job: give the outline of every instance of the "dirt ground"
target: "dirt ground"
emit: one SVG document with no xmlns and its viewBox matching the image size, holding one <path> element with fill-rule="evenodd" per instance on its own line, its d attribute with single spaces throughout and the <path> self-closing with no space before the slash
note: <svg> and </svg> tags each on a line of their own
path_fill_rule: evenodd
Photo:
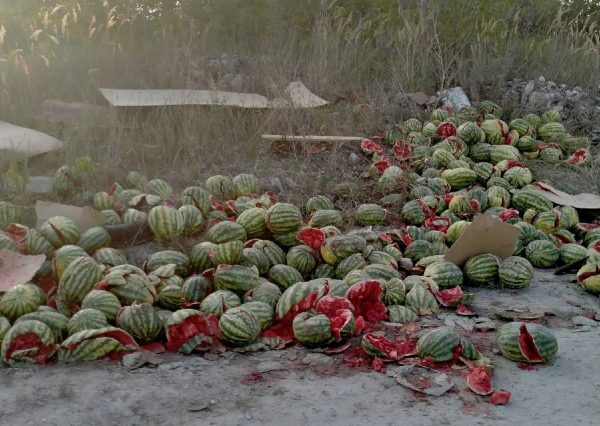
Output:
<svg viewBox="0 0 600 426">
<path fill-rule="evenodd" d="M 495 406 L 466 389 L 459 373 L 451 372 L 456 387 L 440 397 L 424 397 L 398 385 L 391 376 L 396 365 L 388 364 L 388 374 L 343 365 L 341 354 L 329 356 L 294 346 L 285 350 L 248 354 L 226 353 L 222 356 L 162 354 L 163 363 L 156 368 L 144 367 L 130 371 L 118 362 L 97 362 L 75 365 L 22 366 L 0 369 L 0 425 L 137 425 L 156 424 L 249 425 L 253 424 L 410 425 L 514 425 L 533 424 L 556 425 L 597 425 L 600 414 L 600 364 L 598 358 L 600 327 L 575 327 L 572 317 L 600 312 L 600 300 L 586 293 L 571 281 L 572 275 L 558 277 L 547 271 L 536 271 L 535 280 L 530 288 L 520 293 L 500 290 L 474 289 L 476 312 L 500 325 L 503 321 L 495 313 L 511 308 L 547 313 L 542 321 L 553 330 L 559 342 L 559 355 L 553 363 L 528 370 L 493 353 L 494 332 L 467 332 L 459 325 L 455 325 L 457 332 L 468 335 L 495 363 L 494 383 L 496 388 L 509 390 L 513 395 L 508 406 Z M 462 321 L 448 310 L 435 317 L 424 319 L 423 326 Z"/>
</svg>

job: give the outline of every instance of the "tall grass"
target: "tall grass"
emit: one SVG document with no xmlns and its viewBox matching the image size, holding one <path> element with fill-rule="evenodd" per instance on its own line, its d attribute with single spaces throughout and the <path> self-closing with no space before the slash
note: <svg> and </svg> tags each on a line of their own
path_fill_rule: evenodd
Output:
<svg viewBox="0 0 600 426">
<path fill-rule="evenodd" d="M 182 179 L 202 178 L 211 173 L 253 169 L 259 174 L 268 174 L 273 162 L 260 138 L 260 133 L 370 134 L 385 124 L 405 118 L 397 103 L 397 93 L 419 91 L 430 93 L 455 85 L 482 85 L 513 77 L 533 78 L 543 74 L 549 79 L 590 89 L 600 84 L 600 42 L 595 21 L 560 8 L 560 2 L 552 0 L 511 1 L 494 2 L 458 0 L 443 2 L 412 0 L 327 0 L 213 0 L 169 2 L 147 1 L 55 1 L 23 0 L 18 10 L 13 2 L 0 1 L 0 118 L 27 125 L 53 134 L 68 142 L 64 153 L 32 163 L 36 175 L 83 154 L 90 154 L 105 173 L 100 178 L 108 182 L 136 168 L 156 177 L 174 173 Z M 226 81 L 239 72 L 243 77 L 242 90 L 276 96 L 290 80 L 301 79 L 313 91 L 333 102 L 331 106 L 317 110 L 242 111 L 223 108 L 164 108 L 119 114 L 132 128 L 100 128 L 84 122 L 74 126 L 58 126 L 35 119 L 35 111 L 44 99 L 55 98 L 67 101 L 103 102 L 96 87 L 177 88 L 204 88 L 227 89 Z M 240 56 L 245 61 L 240 67 L 210 66 L 210 59 L 224 54 Z"/>
</svg>

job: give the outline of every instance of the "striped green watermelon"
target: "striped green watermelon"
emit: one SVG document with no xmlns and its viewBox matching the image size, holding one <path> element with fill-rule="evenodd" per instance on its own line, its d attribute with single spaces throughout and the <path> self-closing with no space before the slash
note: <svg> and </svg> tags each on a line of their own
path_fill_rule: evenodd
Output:
<svg viewBox="0 0 600 426">
<path fill-rule="evenodd" d="M 31 362 L 39 364 L 43 364 L 51 358 L 55 353 L 57 349 L 55 342 L 53 333 L 47 325 L 39 321 L 33 320 L 26 320 L 14 324 L 6 333 L 3 338 L 0 353 L 1 360 L 10 365 L 19 362 Z"/>
<path fill-rule="evenodd" d="M 214 195 L 218 200 L 224 201 L 231 200 L 235 198 L 235 188 L 232 180 L 227 177 L 220 175 L 216 175 L 208 178 L 205 183 L 206 187 L 210 193 Z"/>
<path fill-rule="evenodd" d="M 138 346 L 133 337 L 123 330 L 115 327 L 104 327 L 106 328 L 84 330 L 71 336 L 62 342 L 57 354 L 58 361 L 67 363 L 76 362 L 91 361 L 99 359 L 119 359 L 126 354 L 138 350 Z"/>
<path fill-rule="evenodd" d="M 389 280 L 393 278 L 400 278 L 400 274 L 398 270 L 390 265 L 374 264 L 368 264 L 362 271 L 373 279 L 378 280 Z"/>
<path fill-rule="evenodd" d="M 512 200 L 512 206 L 518 210 L 522 213 L 527 209 L 531 209 L 535 210 L 539 212 L 550 211 L 552 208 L 552 202 L 547 198 L 543 195 L 531 190 L 524 190 L 519 191 L 513 195 Z"/>
<path fill-rule="evenodd" d="M 420 358 L 430 358 L 435 362 L 448 362 L 452 360 L 454 356 L 456 347 L 460 344 L 461 340 L 460 336 L 449 327 L 444 327 L 432 330 L 420 337 L 417 343 L 417 352 Z"/>
<path fill-rule="evenodd" d="M 519 138 L 516 146 L 519 151 L 523 153 L 529 153 L 537 151 L 539 148 L 539 141 L 530 136 L 523 136 Z"/>
<path fill-rule="evenodd" d="M 484 253 L 472 257 L 468 259 L 464 266 L 464 272 L 470 282 L 476 285 L 482 285 L 493 284 L 498 276 L 498 274 L 500 263 L 500 259 L 492 253 Z"/>
<path fill-rule="evenodd" d="M 568 206 L 561 206 L 559 209 L 559 224 L 558 229 L 573 229 L 579 222 L 579 216 L 577 211 L 574 207 Z"/>
<path fill-rule="evenodd" d="M 321 255 L 326 263 L 333 265 L 337 265 L 343 259 L 353 254 L 363 251 L 366 246 L 366 242 L 365 239 L 359 236 L 341 235 L 327 238 L 325 242 L 320 249 Z"/>
<path fill-rule="evenodd" d="M 318 210 L 330 210 L 334 209 L 334 205 L 330 198 L 324 195 L 317 195 L 310 198 L 309 199 L 306 204 L 306 213 L 311 214 Z"/>
<path fill-rule="evenodd" d="M 313 303 L 321 297 L 326 290 L 326 286 L 327 280 L 323 279 L 317 279 L 306 282 L 299 282 L 291 286 L 284 291 L 277 303 L 275 311 L 277 319 L 281 320 L 285 318 L 287 314 L 291 312 L 295 314 L 306 311 L 311 308 Z M 304 302 L 306 302 L 307 306 L 303 306 Z"/>
<path fill-rule="evenodd" d="M 407 293 L 405 299 L 405 306 L 411 309 L 418 315 L 429 315 L 439 311 L 439 307 L 437 302 L 433 295 L 421 285 L 413 285 L 411 289 Z"/>
<path fill-rule="evenodd" d="M 403 122 L 402 127 L 406 132 L 406 133 L 415 132 L 421 132 L 423 127 L 423 125 L 419 119 L 415 118 L 409 118 Z"/>
<path fill-rule="evenodd" d="M 442 172 L 441 177 L 447 181 L 451 186 L 453 190 L 465 188 L 465 187 L 476 184 L 477 178 L 477 173 L 473 170 L 467 168 L 461 167 L 462 168 L 450 169 L 446 170 Z"/>
<path fill-rule="evenodd" d="M 403 324 L 414 322 L 418 322 L 418 315 L 411 309 L 405 306 L 399 305 L 387 305 L 388 311 L 389 322 Z"/>
<path fill-rule="evenodd" d="M 209 279 L 202 275 L 192 275 L 186 279 L 182 285 L 181 290 L 183 300 L 181 304 L 185 307 L 189 307 L 193 305 L 197 305 L 213 291 L 213 285 Z"/>
<path fill-rule="evenodd" d="M 128 208 L 121 217 L 121 223 L 126 224 L 141 223 L 146 221 L 148 217 L 148 214 L 142 211 L 132 208 Z"/>
<path fill-rule="evenodd" d="M 264 235 L 267 230 L 267 226 L 266 222 L 267 212 L 264 208 L 253 207 L 244 211 L 237 217 L 236 222 L 244 228 L 246 232 L 247 238 L 256 238 Z"/>
<path fill-rule="evenodd" d="M 27 254 L 34 255 L 43 254 L 50 258 L 54 251 L 54 246 L 44 237 L 36 230 L 32 228 L 28 232 L 26 237 L 25 244 Z"/>
<path fill-rule="evenodd" d="M 168 284 L 162 287 L 158 293 L 158 297 L 157 301 L 160 306 L 166 309 L 174 311 L 179 310 L 182 306 L 183 296 L 182 287 L 181 285 L 173 284 Z"/>
<path fill-rule="evenodd" d="M 12 203 L 5 201 L 0 201 L 0 230 L 5 229 L 9 224 L 16 223 L 20 223 L 20 209 Z"/>
<path fill-rule="evenodd" d="M 247 267 L 239 265 L 219 265 L 214 274 L 214 281 L 216 288 L 232 291 L 236 293 L 242 294 L 256 287 L 259 283 L 259 274 L 257 269 L 253 267 Z"/>
<path fill-rule="evenodd" d="M 185 188 L 180 197 L 180 201 L 182 205 L 192 205 L 196 207 L 206 216 L 211 209 L 210 200 L 210 194 L 205 190 L 202 187 L 196 186 Z"/>
<path fill-rule="evenodd" d="M 177 351 L 188 354 L 196 350 L 201 351 L 209 349 L 215 343 L 219 337 L 219 330 L 218 319 L 213 315 L 202 315 L 201 312 L 193 309 L 182 309 L 173 313 L 168 319 L 165 325 L 167 341 L 166 349 L 171 352 Z"/>
<path fill-rule="evenodd" d="M 456 160 L 456 157 L 449 151 L 448 150 L 439 148 L 440 149 L 435 149 L 432 154 L 432 158 L 442 167 L 448 167 L 448 166 L 452 161 Z"/>
<path fill-rule="evenodd" d="M 98 283 L 102 277 L 102 269 L 100 265 L 88 255 L 84 257 L 79 257 L 74 260 L 67 266 L 58 283 L 57 292 L 66 303 L 74 305 L 79 305 L 87 293 L 93 289 L 94 285 Z"/>
<path fill-rule="evenodd" d="M 434 263 L 428 266 L 427 267 L 424 272 L 424 276 L 433 279 L 441 289 L 450 288 L 462 285 L 463 281 L 463 273 L 457 265 L 451 262 L 444 261 Z"/>
<path fill-rule="evenodd" d="M 525 120 L 521 118 L 517 118 L 510 121 L 509 126 L 509 130 L 516 130 L 520 137 L 525 136 L 530 136 L 534 133 L 534 128 Z"/>
<path fill-rule="evenodd" d="M 181 215 L 183 219 L 183 235 L 188 236 L 192 236 L 197 234 L 203 229 L 204 225 L 204 220 L 203 215 L 200 209 L 193 205 L 182 205 L 178 210 Z"/>
<path fill-rule="evenodd" d="M 311 278 L 315 279 L 320 278 L 333 278 L 337 275 L 335 273 L 336 267 L 325 263 L 321 263 L 323 264 L 320 264 L 316 267 L 311 275 Z"/>
<path fill-rule="evenodd" d="M 80 232 L 77 226 L 73 220 L 69 218 L 61 216 L 56 216 L 49 219 L 42 224 L 40 228 L 40 234 L 56 248 L 58 248 L 64 245 L 72 244 L 76 244 L 80 237 Z"/>
<path fill-rule="evenodd" d="M 417 200 L 413 200 L 406 203 L 402 208 L 400 215 L 401 220 L 405 222 L 410 225 L 421 225 L 426 219 L 429 208 L 425 204 L 420 202 Z"/>
<path fill-rule="evenodd" d="M 345 258 L 337 265 L 335 275 L 337 278 L 342 279 L 347 276 L 347 274 L 354 270 L 362 270 L 367 266 L 367 262 L 361 253 L 356 253 Z"/>
<path fill-rule="evenodd" d="M 376 204 L 363 204 L 358 207 L 356 214 L 356 218 L 361 224 L 366 225 L 379 225 L 384 224 L 386 220 L 387 212 L 380 206 Z"/>
<path fill-rule="evenodd" d="M 579 244 L 573 243 L 568 243 L 560 246 L 559 250 L 560 260 L 565 264 L 569 264 L 575 262 L 584 258 L 587 256 L 587 249 Z"/>
<path fill-rule="evenodd" d="M 301 227 L 292 231 L 285 233 L 277 234 L 273 234 L 272 237 L 275 243 L 284 248 L 288 248 L 298 244 L 299 241 L 298 236 L 301 231 Z"/>
<path fill-rule="evenodd" d="M 316 314 L 308 312 L 301 312 L 293 319 L 292 327 L 295 338 L 303 345 L 309 347 L 316 347 L 326 345 L 333 339 L 330 320 L 325 314 Z"/>
<path fill-rule="evenodd" d="M 23 321 L 32 320 L 40 321 L 48 326 L 54 335 L 54 341 L 59 342 L 68 336 L 68 328 L 69 318 L 66 316 L 52 310 L 38 310 L 38 311 L 23 315 L 16 320 L 15 324 Z M 7 325 L 9 321 L 3 317 L 0 317 L 0 345 L 2 342 L 3 319 Z M 9 330 L 10 326 L 9 324 L 8 328 L 4 328 L 5 332 Z"/>
<path fill-rule="evenodd" d="M 545 268 L 549 268 L 556 264 L 560 256 L 558 248 L 552 242 L 544 240 L 535 240 L 527 245 L 525 253 L 527 259 L 534 267 Z"/>
<path fill-rule="evenodd" d="M 154 271 L 164 265 L 173 264 L 175 265 L 175 273 L 179 275 L 185 275 L 190 267 L 191 260 L 185 253 L 175 250 L 163 250 L 154 253 L 149 257 L 145 265 L 145 269 L 148 271 Z"/>
<path fill-rule="evenodd" d="M 206 297 L 200 304 L 200 311 L 206 315 L 213 314 L 220 318 L 223 313 L 229 309 L 241 305 L 241 299 L 234 293 L 227 290 L 217 290 Z"/>
<path fill-rule="evenodd" d="M 156 178 L 149 181 L 144 185 L 144 189 L 149 193 L 160 197 L 163 199 L 168 199 L 173 195 L 173 190 L 171 186 L 165 181 L 161 179 Z"/>
<path fill-rule="evenodd" d="M 520 188 L 526 185 L 531 184 L 533 178 L 531 172 L 528 168 L 520 167 L 513 167 L 504 172 L 503 177 L 505 179 L 515 188 Z"/>
<path fill-rule="evenodd" d="M 4 233 L 4 232 L 0 231 L 0 249 L 16 252 L 17 252 L 17 246 L 14 240 Z"/>
<path fill-rule="evenodd" d="M 577 280 L 582 287 L 587 291 L 593 294 L 600 294 L 600 267 L 598 263 L 592 262 L 584 265 L 578 270 L 577 275 Z"/>
<path fill-rule="evenodd" d="M 209 242 L 201 242 L 192 248 L 190 255 L 190 263 L 192 268 L 199 272 L 202 272 L 214 266 L 213 259 L 216 253 L 217 245 L 213 243 Z"/>
<path fill-rule="evenodd" d="M 156 298 L 156 291 L 153 284 L 142 270 L 134 272 L 121 266 L 117 266 L 109 270 L 102 281 L 97 284 L 95 288 L 101 290 L 106 290 L 114 294 L 118 298 L 122 305 L 129 305 L 135 302 L 146 303 L 154 303 Z"/>
<path fill-rule="evenodd" d="M 504 160 L 520 160 L 521 156 L 518 149 L 516 147 L 509 145 L 493 145 L 490 150 L 490 160 L 494 165 Z"/>
<path fill-rule="evenodd" d="M 404 251 L 404 256 L 411 259 L 415 263 L 423 258 L 431 255 L 431 242 L 424 240 L 415 240 L 408 245 Z"/>
<path fill-rule="evenodd" d="M 258 270 L 260 274 L 266 274 L 270 268 L 269 258 L 261 251 L 255 248 L 243 248 L 242 255 L 238 263 L 243 266 L 250 267 L 255 266 Z"/>
<path fill-rule="evenodd" d="M 236 240 L 216 245 L 214 257 L 212 259 L 213 263 L 217 265 L 222 264 L 228 264 L 230 265 L 238 263 L 242 256 L 243 250 L 244 250 L 242 242 L 238 240 Z"/>
<path fill-rule="evenodd" d="M 303 275 L 307 275 L 311 273 L 317 265 L 318 257 L 318 253 L 310 247 L 305 245 L 301 245 L 290 248 L 286 257 L 286 264 L 299 271 Z"/>
<path fill-rule="evenodd" d="M 102 227 L 93 227 L 88 229 L 81 234 L 78 244 L 78 246 L 85 250 L 87 253 L 92 254 L 97 250 L 104 247 L 111 247 L 112 241 L 110 234 Z"/>
<path fill-rule="evenodd" d="M 503 356 L 510 360 L 517 362 L 534 363 L 543 363 L 551 361 L 556 355 L 558 348 L 558 344 L 556 339 L 549 329 L 539 324 L 532 323 L 512 322 L 504 325 L 497 331 L 496 336 L 497 344 Z"/>
<path fill-rule="evenodd" d="M 384 292 L 383 299 L 384 304 L 389 305 L 398 305 L 404 303 L 406 291 L 405 285 L 403 281 L 399 278 L 393 278 L 385 282 L 385 288 Z"/>
<path fill-rule="evenodd" d="M 462 140 L 468 144 L 475 144 L 481 140 L 481 135 L 482 131 L 476 123 L 472 122 L 463 122 L 457 129 L 457 136 Z"/>
<path fill-rule="evenodd" d="M 148 215 L 148 225 L 157 239 L 165 241 L 170 241 L 179 238 L 183 233 L 185 224 L 184 219 L 180 211 L 175 208 L 166 206 L 155 206 L 150 211 Z"/>
<path fill-rule="evenodd" d="M 264 302 L 275 308 L 280 297 L 281 297 L 282 293 L 278 286 L 272 283 L 267 281 L 262 281 L 258 286 L 253 289 L 248 291 L 244 296 L 244 302 L 246 303 L 256 301 Z"/>
<path fill-rule="evenodd" d="M 66 245 L 61 247 L 55 251 L 54 256 L 52 260 L 52 270 L 54 278 L 60 279 L 68 266 L 76 259 L 80 257 L 89 257 L 85 250 L 78 246 L 72 245 Z"/>
<path fill-rule="evenodd" d="M 555 231 L 556 227 L 558 226 L 559 220 L 558 214 L 554 210 L 544 212 L 540 212 L 536 214 L 532 224 L 537 229 L 545 233 L 549 234 Z M 522 218 L 525 220 L 525 213 Z"/>
<path fill-rule="evenodd" d="M 558 122 L 548 122 L 543 124 L 537 129 L 537 133 L 541 139 L 547 142 L 555 142 L 559 143 L 563 142 L 566 138 L 566 132 L 565 128 L 563 124 Z"/>
<path fill-rule="evenodd" d="M 282 234 L 293 231 L 299 228 L 302 222 L 302 216 L 300 211 L 295 205 L 284 203 L 277 203 L 268 209 L 266 215 L 267 227 L 273 234 Z"/>
<path fill-rule="evenodd" d="M 133 336 L 138 342 L 143 343 L 149 342 L 154 340 L 161 334 L 163 327 L 163 323 L 157 311 L 152 305 L 145 303 L 139 304 L 135 304 L 122 308 L 117 315 L 116 321 L 118 326 Z"/>
<path fill-rule="evenodd" d="M 108 326 L 107 318 L 100 309 L 86 308 L 78 311 L 69 319 L 68 326 L 68 331 L 69 335 L 72 335 L 83 330 L 104 328 Z"/>
<path fill-rule="evenodd" d="M 219 328 L 222 338 L 227 342 L 235 346 L 245 346 L 251 344 L 258 338 L 261 328 L 260 321 L 256 314 L 248 309 L 239 308 L 231 309 L 223 313 L 219 320 Z"/>
<path fill-rule="evenodd" d="M 469 225 L 469 222 L 462 220 L 461 221 L 453 222 L 448 229 L 446 233 L 446 240 L 450 245 L 454 243 L 462 235 Z"/>
<path fill-rule="evenodd" d="M 257 317 L 259 321 L 261 329 L 267 328 L 272 324 L 274 316 L 274 308 L 271 304 L 261 301 L 255 300 L 253 301 L 246 302 L 238 307 L 232 308 L 233 310 L 240 309 L 244 309 L 254 313 Z"/>
<path fill-rule="evenodd" d="M 511 202 L 511 196 L 510 192 L 506 189 L 500 186 L 492 186 L 487 189 L 488 203 L 490 207 L 508 207 Z"/>
<path fill-rule="evenodd" d="M 513 256 L 503 260 L 500 265 L 498 271 L 499 280 L 502 287 L 512 289 L 518 289 L 528 287 L 533 277 L 533 267 L 529 261 L 521 257 Z"/>
<path fill-rule="evenodd" d="M 284 290 L 288 288 L 292 285 L 299 282 L 303 281 L 302 275 L 299 271 L 292 267 L 284 264 L 279 264 L 271 267 L 268 273 L 269 278 L 282 289 Z"/>
<path fill-rule="evenodd" d="M 541 149 L 539 153 L 539 157 L 538 158 L 543 161 L 549 163 L 557 163 L 561 160 L 562 156 L 562 152 L 559 148 L 547 147 L 548 148 Z"/>
<path fill-rule="evenodd" d="M 109 268 L 114 266 L 126 264 L 128 263 L 128 259 L 123 251 L 109 247 L 105 247 L 99 249 L 95 251 L 92 257 L 100 264 L 105 266 Z"/>
<path fill-rule="evenodd" d="M 8 289 L 0 299 L 0 314 L 13 322 L 18 318 L 26 314 L 37 311 L 39 306 L 45 304 L 45 295 L 39 287 L 31 283 L 27 283 L 23 284 L 19 284 Z"/>
<path fill-rule="evenodd" d="M 208 229 L 205 237 L 207 241 L 217 244 L 221 244 L 227 242 L 237 240 L 244 242 L 247 240 L 247 234 L 245 228 L 241 225 L 235 222 L 227 221 L 223 221 L 215 224 Z"/>
<path fill-rule="evenodd" d="M 101 290 L 91 290 L 84 298 L 81 304 L 81 309 L 88 309 L 92 308 L 100 311 L 104 314 L 108 321 L 115 321 L 118 312 L 122 306 L 118 298 L 113 294 L 107 291 Z"/>
<path fill-rule="evenodd" d="M 491 145 L 487 143 L 481 143 L 481 142 L 470 146 L 469 154 L 471 159 L 476 162 L 485 162 L 490 160 Z"/>
<path fill-rule="evenodd" d="M 286 264 L 286 255 L 284 251 L 276 244 L 269 240 L 258 240 L 252 242 L 251 247 L 261 251 L 266 255 L 269 260 L 271 266 L 278 264 Z M 245 247 L 249 247 L 247 243 Z"/>
<path fill-rule="evenodd" d="M 259 194 L 260 190 L 258 179 L 254 175 L 248 174 L 239 174 L 233 178 L 232 182 L 233 184 L 234 194 L 236 198 L 243 195 L 252 194 Z"/>
<path fill-rule="evenodd" d="M 338 210 L 317 210 L 312 213 L 308 225 L 312 227 L 321 228 L 325 226 L 340 226 L 343 222 L 343 218 L 342 213 Z"/>
<path fill-rule="evenodd" d="M 551 122 L 560 123 L 562 120 L 562 118 L 559 111 L 555 110 L 547 110 L 540 116 L 542 123 L 547 123 Z"/>
</svg>

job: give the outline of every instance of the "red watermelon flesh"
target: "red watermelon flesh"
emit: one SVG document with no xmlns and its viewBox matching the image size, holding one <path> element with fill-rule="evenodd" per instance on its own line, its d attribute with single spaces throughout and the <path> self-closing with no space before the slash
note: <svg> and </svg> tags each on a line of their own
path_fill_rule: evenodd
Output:
<svg viewBox="0 0 600 426">
<path fill-rule="evenodd" d="M 324 243 L 326 239 L 326 235 L 321 229 L 315 228 L 308 228 L 298 232 L 297 239 L 303 242 L 313 249 L 318 251 Z"/>
<path fill-rule="evenodd" d="M 339 296 L 325 296 L 320 299 L 317 304 L 316 307 L 318 313 L 327 315 L 330 318 L 336 315 L 336 312 L 341 309 L 347 309 L 353 312 L 354 308 L 351 302 L 347 299 L 343 297 Z"/>
<path fill-rule="evenodd" d="M 541 363 L 543 361 L 533 338 L 528 331 L 526 325 L 522 325 L 520 328 L 520 332 L 518 337 L 518 341 L 520 349 L 523 355 L 527 358 L 529 362 Z"/>
<path fill-rule="evenodd" d="M 32 356 L 28 359 L 37 364 L 42 364 L 46 363 L 48 359 L 52 357 L 58 348 L 58 345 L 54 344 L 45 345 L 41 341 L 40 337 L 34 332 L 29 332 L 20 335 L 13 339 L 8 349 L 5 354 L 4 361 L 8 363 L 13 354 L 20 352 L 31 351 Z"/>
<path fill-rule="evenodd" d="M 326 283 L 323 289 L 317 290 L 312 291 L 309 295 L 296 304 L 292 306 L 290 310 L 287 312 L 283 318 L 278 318 L 284 326 L 289 326 L 290 328 L 293 321 L 297 314 L 307 311 L 316 307 L 318 300 L 329 293 L 329 285 Z"/>
<path fill-rule="evenodd" d="M 365 280 L 357 283 L 348 289 L 346 294 L 347 298 L 353 305 L 356 316 L 362 316 L 366 321 L 376 323 L 387 319 L 387 309 L 385 305 L 381 300 L 381 296 L 384 291 L 378 281 L 372 280 Z"/>
<path fill-rule="evenodd" d="M 468 387 L 474 392 L 480 395 L 488 395 L 493 392 L 492 375 L 490 371 L 485 367 L 481 366 L 473 369 L 469 371 L 466 381 Z"/>
<path fill-rule="evenodd" d="M 392 341 L 382 336 L 378 336 L 373 334 L 365 334 L 364 338 L 381 353 L 383 359 L 394 360 L 398 360 L 405 357 L 411 356 L 416 354 L 417 339 L 409 339 L 398 341 Z"/>
<path fill-rule="evenodd" d="M 501 389 L 502 390 L 495 391 L 491 394 L 490 398 L 490 402 L 495 405 L 506 405 L 509 401 L 511 394 L 509 391 Z"/>
<path fill-rule="evenodd" d="M 463 293 L 460 286 L 456 286 L 456 287 L 434 292 L 433 293 L 435 297 L 442 306 L 447 307 L 456 305 L 459 302 L 463 295 Z"/>
<path fill-rule="evenodd" d="M 354 317 L 351 310 L 347 309 L 340 309 L 336 311 L 335 316 L 330 317 L 330 327 L 333 335 L 337 341 L 342 340 L 341 331 Z"/>
<path fill-rule="evenodd" d="M 166 349 L 171 352 L 176 352 L 184 344 L 192 338 L 200 334 L 205 335 L 211 339 L 203 343 L 199 349 L 204 349 L 210 346 L 209 341 L 212 343 L 213 338 L 218 339 L 219 335 L 218 318 L 212 314 L 207 317 L 200 315 L 193 315 L 186 318 L 181 322 L 177 324 L 173 324 L 168 327 L 166 332 L 167 340 Z"/>
<path fill-rule="evenodd" d="M 293 331 L 290 325 L 285 325 L 281 323 L 278 323 L 267 328 L 261 331 L 259 340 L 267 345 L 273 349 L 282 349 L 286 346 L 294 341 L 294 336 Z"/>
</svg>

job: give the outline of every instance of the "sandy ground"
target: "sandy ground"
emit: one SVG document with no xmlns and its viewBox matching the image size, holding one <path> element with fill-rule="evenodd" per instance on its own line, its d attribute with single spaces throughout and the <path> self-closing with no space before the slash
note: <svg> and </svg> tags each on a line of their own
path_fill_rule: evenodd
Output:
<svg viewBox="0 0 600 426">
<path fill-rule="evenodd" d="M 570 281 L 572 276 L 557 277 L 546 271 L 536 271 L 536 280 L 529 289 L 520 293 L 506 291 L 476 289 L 475 308 L 480 315 L 486 315 L 499 325 L 503 323 L 494 311 L 516 306 L 547 313 L 544 322 L 554 331 L 559 342 L 559 355 L 553 363 L 527 370 L 493 353 L 493 332 L 470 332 L 470 336 L 494 361 L 497 367 L 494 378 L 496 388 L 508 389 L 513 395 L 508 406 L 495 406 L 466 389 L 459 373 L 453 374 L 455 388 L 440 397 L 424 397 L 398 385 L 392 377 L 363 368 L 352 368 L 341 363 L 342 355 L 326 356 L 295 347 L 284 350 L 249 354 L 227 353 L 216 359 L 195 355 L 162 354 L 163 363 L 156 368 L 145 367 L 130 371 L 119 363 L 99 362 L 75 365 L 23 366 L 0 369 L 0 425 L 142 425 L 155 424 L 250 425 L 254 424 L 409 425 L 457 424 L 468 425 L 516 425 L 533 424 L 556 425 L 598 425 L 600 416 L 600 326 L 582 328 L 573 326 L 572 317 L 600 309 L 599 299 L 585 293 Z M 425 322 L 431 324 L 451 322 L 454 316 L 448 311 Z M 464 329 L 456 324 L 456 330 L 464 334 Z M 395 365 L 388 365 L 388 372 L 394 369 Z"/>
</svg>

